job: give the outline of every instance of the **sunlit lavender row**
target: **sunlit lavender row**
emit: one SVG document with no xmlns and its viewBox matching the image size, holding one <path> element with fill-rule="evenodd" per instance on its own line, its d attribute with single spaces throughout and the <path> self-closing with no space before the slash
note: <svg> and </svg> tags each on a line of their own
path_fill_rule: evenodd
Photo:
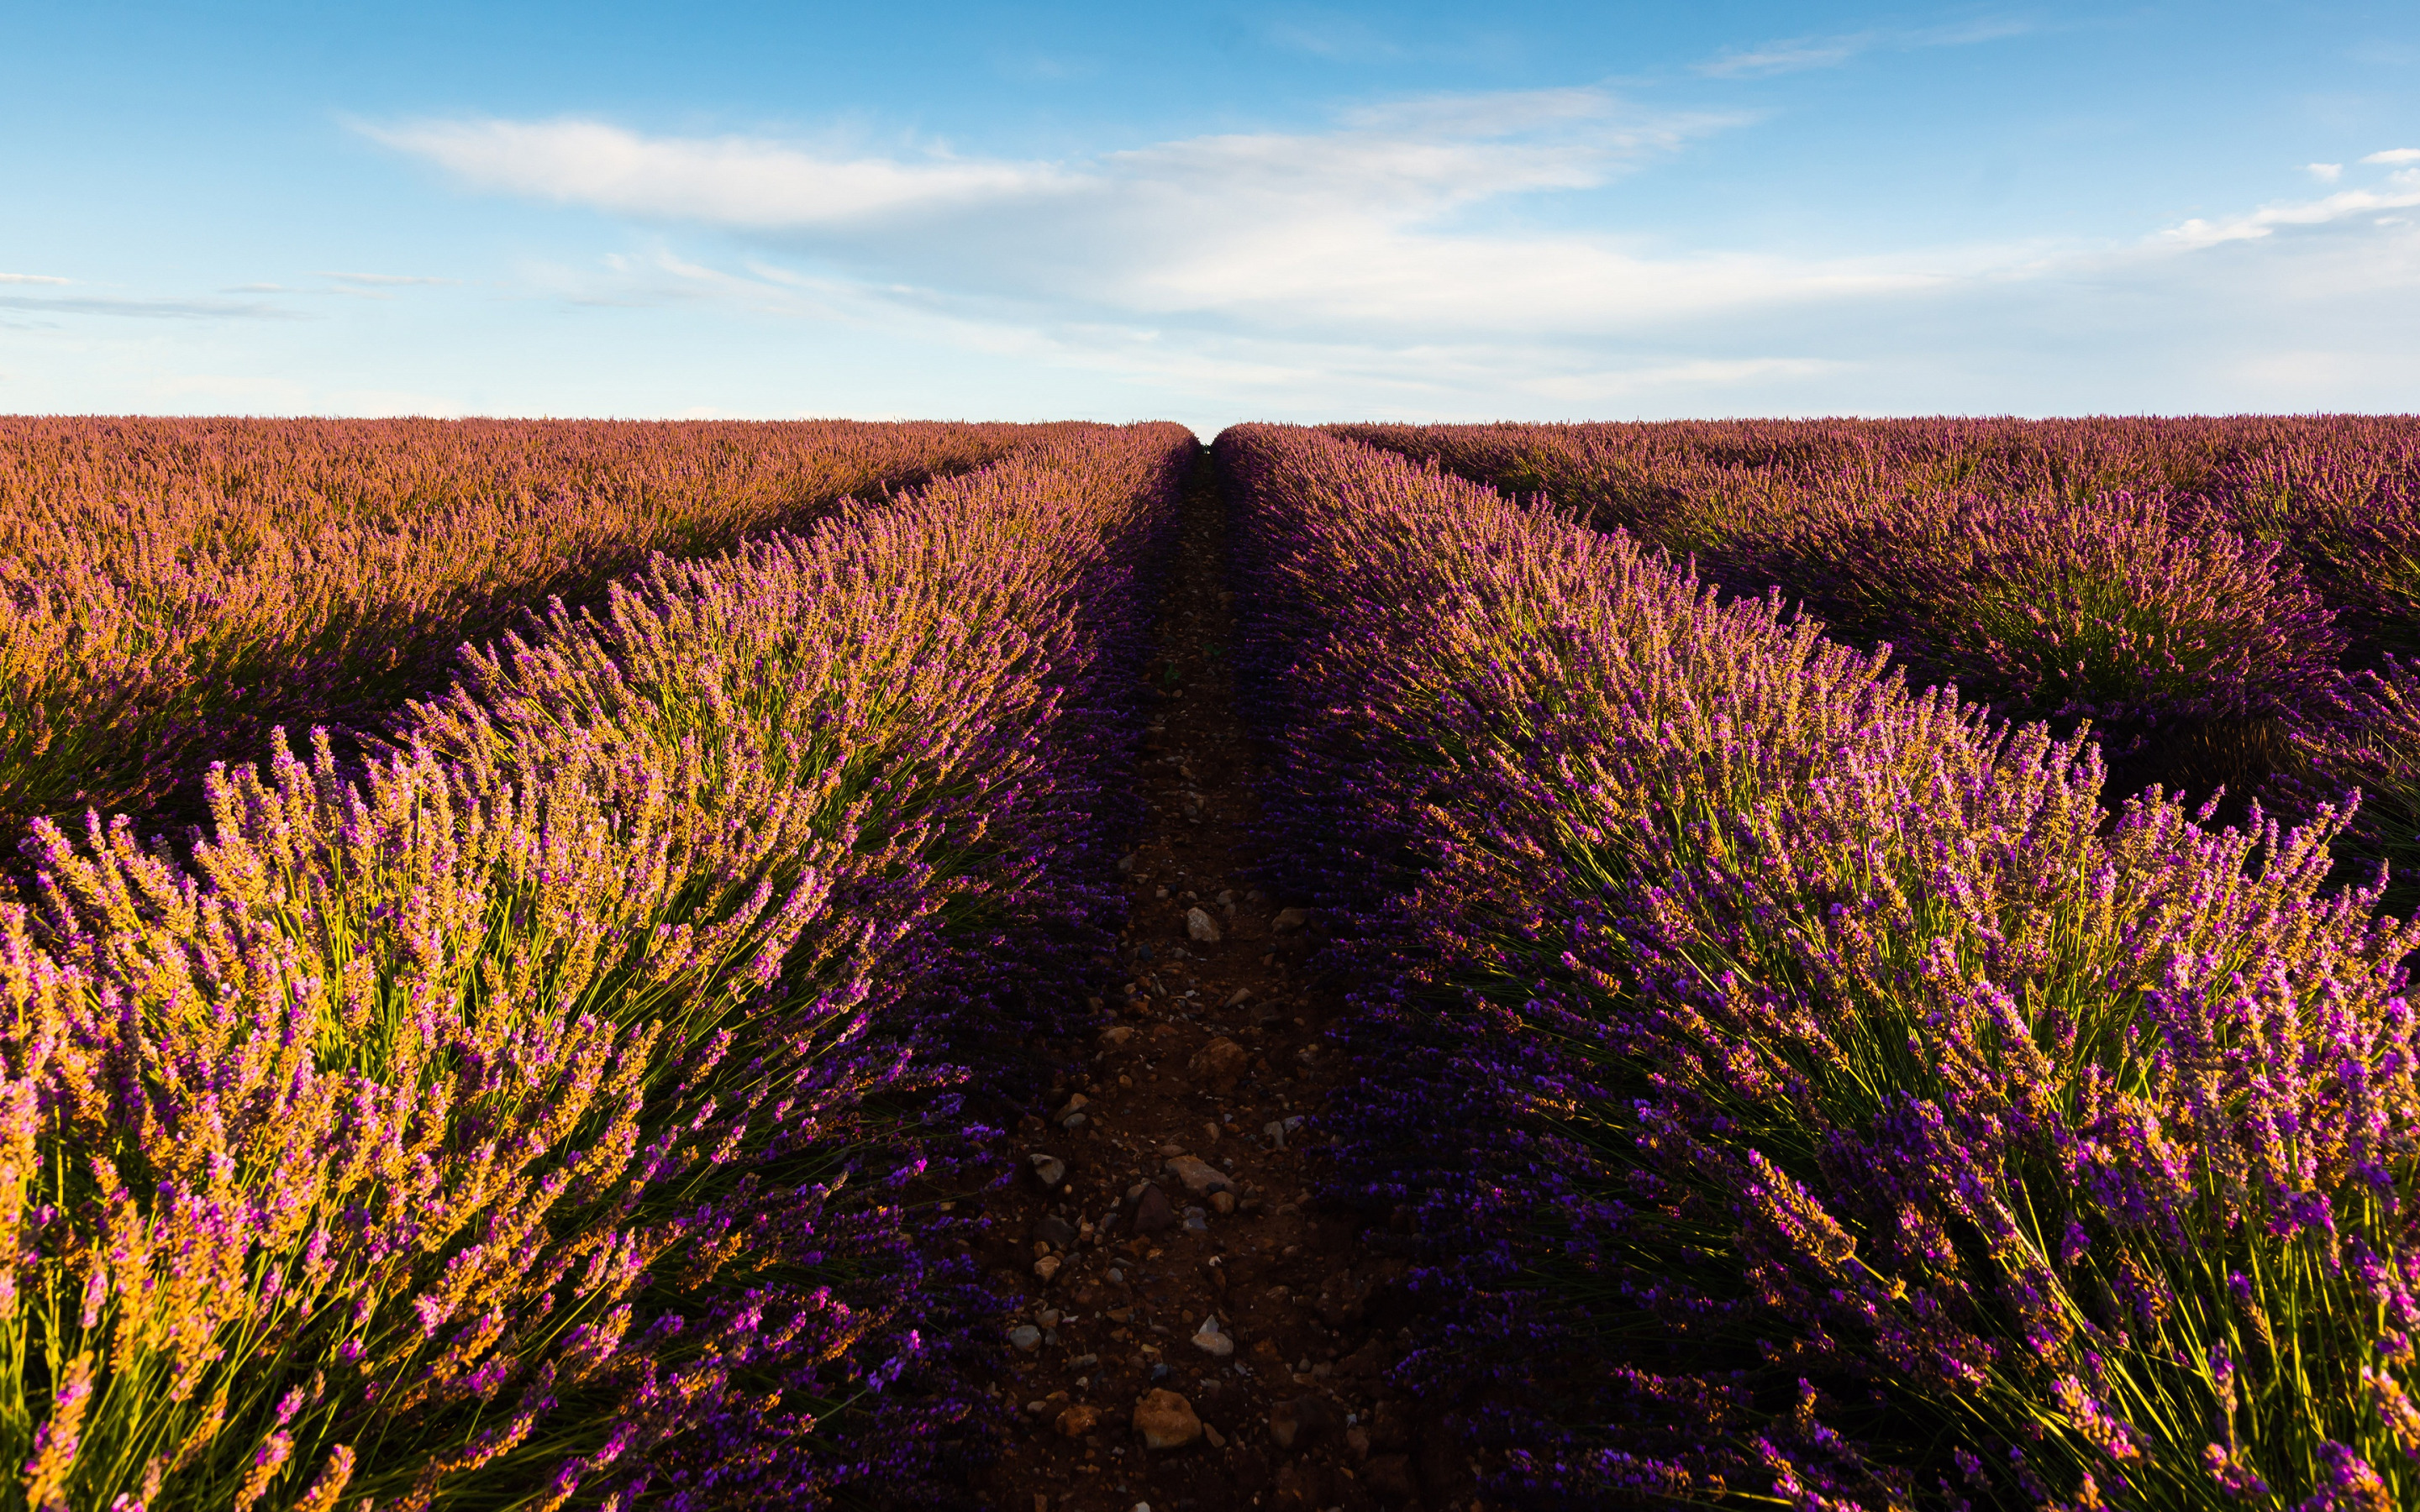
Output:
<svg viewBox="0 0 2420 1512">
<path fill-rule="evenodd" d="M 2216 830 L 2157 795 L 2105 810 L 2098 749 L 1906 683 L 1884 657 L 1837 642 L 1770 597 L 1723 595 L 1653 548 L 1738 540 L 1632 517 L 1607 532 L 1316 430 L 1233 429 L 1218 444 L 1236 518 L 1248 708 L 1276 754 L 1265 795 L 1284 883 L 1326 903 L 1357 1007 L 1348 1045 L 1367 1076 L 1332 1108 L 1335 1196 L 1385 1223 L 1441 1321 L 1396 1379 L 1460 1409 L 1472 1443 L 1494 1453 L 1490 1503 L 1594 1507 L 1639 1498 L 1835 1506 L 2381 1508 L 2417 1502 L 2420 1086 L 2408 967 L 2420 930 L 2380 910 L 2378 890 L 2330 882 L 2334 814 L 2300 829 Z M 2194 571 L 2250 573 L 2298 606 L 2313 593 L 2265 548 L 2171 532 Z M 2419 732 L 2409 694 L 2366 722 L 2381 763 Z M 2078 424 L 2040 455 L 2092 458 L 2142 432 Z M 2170 437 L 2300 435 L 2327 423 L 2214 423 Z M 2072 473 L 2036 499 L 2110 501 Z M 1699 426 L 1683 469 L 1728 467 Z M 2111 536 L 2160 528 L 2149 511 L 2117 517 Z M 1757 446 L 1811 431 L 1735 426 Z"/>
<path fill-rule="evenodd" d="M 275 723 L 359 721 L 443 685 L 456 645 L 497 633 L 550 595 L 587 595 L 659 551 L 681 558 L 724 549 L 752 531 L 801 527 L 849 494 L 872 494 L 976 468 L 1053 433 L 1054 427 L 936 424 L 161 420 L 0 417 L 0 824 L 14 831 L 34 815 L 147 808 L 219 756 L 249 754 Z"/>
<path fill-rule="evenodd" d="M 2305 818 L 2357 786 L 2366 798 L 2346 855 L 2420 875 L 2420 746 L 2407 738 L 2420 678 L 2420 422 L 2407 417 L 2247 417 L 2172 419 L 1748 422 L 1621 425 L 1342 426 L 1335 430 L 1524 497 L 1541 493 L 1589 521 L 1690 558 L 1711 580 L 1750 594 L 1776 586 L 1857 645 L 1889 643 L 1920 681 L 1948 680 L 2004 715 L 2092 723 L 2120 793 L 2156 782 L 2205 795 L 2222 786 Z"/>
<path fill-rule="evenodd" d="M 35 825 L 32 905 L 0 910 L 0 1147 L 7 1358 L 0 1436 L 25 1506 L 92 1509 L 818 1504 L 839 1491 L 916 1504 L 982 1445 L 984 1398 L 959 1379 L 968 1331 L 995 1306 L 909 1202 L 915 1175 L 984 1136 L 965 1092 L 1011 1072 L 985 1046 L 1066 1025 L 1071 994 L 1119 922 L 1106 783 L 1132 761 L 1140 627 L 1191 436 L 1152 426 L 1067 426 L 984 471 L 690 563 L 668 559 L 468 657 L 461 681 L 388 722 L 389 744 L 359 764 L 308 736 L 209 776 L 209 825 L 191 841 L 149 841 L 129 821 Z M 842 446 L 826 431 L 720 454 L 713 431 L 592 437 L 597 516 L 543 503 L 535 518 L 613 520 L 616 477 L 648 520 L 607 555 L 729 528 L 835 479 L 999 451 L 1007 433 L 967 430 Z M 396 547 L 390 593 L 344 602 L 418 614 L 594 560 L 575 540 L 465 565 L 445 590 L 411 587 L 453 524 Z M 447 488 L 410 519 L 522 519 L 425 434 L 407 426 L 356 440 Z M 237 577 L 314 551 L 286 603 L 328 601 L 338 531 L 388 529 L 338 499 L 249 566 L 238 543 L 213 561 Z M 513 478 L 501 430 L 479 464 Z M 264 495 L 291 501 L 303 483 L 265 479 Z"/>
</svg>

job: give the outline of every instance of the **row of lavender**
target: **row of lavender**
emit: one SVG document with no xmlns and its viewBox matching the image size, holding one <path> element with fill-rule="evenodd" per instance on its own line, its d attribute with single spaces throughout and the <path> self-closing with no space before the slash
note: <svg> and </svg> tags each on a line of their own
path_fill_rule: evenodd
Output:
<svg viewBox="0 0 2420 1512">
<path fill-rule="evenodd" d="M 1777 585 L 1856 644 L 1890 643 L 1921 680 L 1949 679 L 2007 716 L 2094 720 L 2129 789 L 2155 779 L 2205 792 L 2224 782 L 2307 814 L 2312 801 L 2358 785 L 2367 796 L 2353 849 L 2420 872 L 2420 422 L 2396 417 L 2243 417 L 2181 420 L 1748 422 L 1626 425 L 1344 426 L 1339 432 L 1521 495 L 1541 492 L 1590 519 L 1694 560 L 1710 579 L 1748 594 Z"/>
<path fill-rule="evenodd" d="M 1442 1321 L 1398 1370 L 1404 1384 L 1461 1402 L 1475 1439 L 1497 1451 L 1490 1501 L 1592 1507 L 1619 1498 L 1776 1497 L 1802 1507 L 2417 1505 L 2420 1288 L 2420 1048 L 2403 964 L 2420 931 L 2377 913 L 2377 891 L 2326 892 L 2328 828 L 2210 832 L 2168 800 L 2135 799 L 2109 823 L 2096 750 L 1925 691 L 1763 598 L 1725 598 L 1666 558 L 1453 477 L 1311 430 L 1246 426 L 1218 443 L 1239 515 L 1247 674 L 1281 760 L 1270 796 L 1294 884 L 1335 910 L 1339 955 L 1364 981 L 1351 1035 L 1376 1074 L 1337 1102 L 1337 1194 L 1389 1215 Z"/>
<path fill-rule="evenodd" d="M 14 836 L 33 815 L 150 808 L 214 758 L 253 750 L 276 723 L 360 721 L 444 685 L 455 646 L 496 633 L 548 595 L 589 596 L 658 553 L 700 557 L 768 527 L 801 528 L 846 496 L 916 485 L 981 466 L 1057 433 L 1053 426 L 822 422 L 776 424 L 466 421 L 265 421 L 0 417 L 0 826 Z"/>
<path fill-rule="evenodd" d="M 37 830 L 39 901 L 0 912 L 0 1224 L 6 1225 L 0 1437 L 31 1508 L 566 1506 L 817 1504 L 842 1487 L 916 1502 L 981 1438 L 980 1401 L 953 1373 L 990 1301 L 906 1210 L 914 1175 L 981 1132 L 959 1053 L 1005 1028 L 1047 1030 L 1120 922 L 1105 790 L 1132 758 L 1140 620 L 1193 440 L 1165 425 L 1080 428 L 984 471 L 688 565 L 661 559 L 592 611 L 552 610 L 537 634 L 478 654 L 450 694 L 411 707 L 376 760 L 349 769 L 327 747 L 210 776 L 211 827 L 186 846 L 141 842 L 130 823 Z"/>
</svg>

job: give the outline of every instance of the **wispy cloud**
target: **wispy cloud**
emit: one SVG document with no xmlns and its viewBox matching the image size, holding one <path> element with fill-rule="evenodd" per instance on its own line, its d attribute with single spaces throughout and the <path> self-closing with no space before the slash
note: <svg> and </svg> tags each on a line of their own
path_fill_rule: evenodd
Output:
<svg viewBox="0 0 2420 1512">
<path fill-rule="evenodd" d="M 1391 62 L 1404 57 L 1407 51 L 1398 37 L 1356 17 L 1321 13 L 1305 13 L 1270 23 L 1264 31 L 1268 41 L 1279 47 L 1332 60 L 1349 62 Z"/>
<path fill-rule="evenodd" d="M 648 217 L 770 228 L 847 224 L 986 199 L 1031 198 L 1065 187 L 1065 176 L 1051 164 L 958 161 L 937 155 L 910 162 L 874 157 L 840 158 L 799 146 L 755 138 L 650 139 L 605 123 L 579 119 L 532 123 L 483 119 L 363 128 L 373 139 L 436 163 L 474 186 Z"/>
<path fill-rule="evenodd" d="M 31 274 L 0 272 L 0 284 L 15 285 L 67 285 L 72 281 L 63 277 Z"/>
<path fill-rule="evenodd" d="M 41 314 L 93 315 L 167 320 L 259 319 L 272 320 L 308 318 L 293 311 L 256 302 L 240 303 L 224 301 L 88 297 L 0 296 L 0 307 Z"/>
<path fill-rule="evenodd" d="M 312 276 L 327 278 L 347 284 L 380 286 L 403 285 L 447 285 L 458 284 L 460 280 L 436 276 L 315 270 Z"/>
<path fill-rule="evenodd" d="M 1964 365 L 1972 404 L 2005 407 L 1991 363 L 2031 351 L 2047 384 L 2148 309 L 2225 309 L 2239 327 L 2291 311 L 2242 349 L 2312 348 L 2310 313 L 2420 284 L 2420 237 L 2391 213 L 2420 204 L 2420 173 L 2381 153 L 2371 183 L 2124 236 L 1877 247 L 1855 256 L 1821 256 L 1776 246 L 1678 252 L 1621 223 L 1621 180 L 1754 117 L 1645 112 L 1604 90 L 1584 88 L 1410 99 L 1342 112 L 1326 131 L 1206 135 L 1057 162 L 834 153 L 790 141 L 654 137 L 592 122 L 433 124 L 381 135 L 475 185 L 570 202 L 659 226 L 660 246 L 543 273 L 543 291 L 568 305 L 719 308 L 763 319 L 836 323 L 882 340 L 1099 375 L 1198 405 L 1217 396 L 1255 412 L 1456 412 L 1448 395 L 1492 395 L 1481 408 L 1669 413 L 1731 405 L 1818 411 L 1953 402 L 1906 376 Z M 2199 354 L 2185 379 L 2232 372 L 2202 316 L 2141 340 Z M 1595 225 L 1540 231 L 1527 198 L 1594 193 Z M 738 238 L 737 256 L 674 246 L 683 224 Z M 2289 365 L 2211 393 L 2282 393 Z M 2373 346 L 2403 330 L 2375 318 L 2347 327 Z M 2073 403 L 2125 403 L 2120 393 L 2079 391 Z"/>
<path fill-rule="evenodd" d="M 1596 325 L 1662 309 L 1756 295 L 1758 259 L 1675 270 L 1648 263 L 1601 238 L 1484 234 L 1454 223 L 1515 195 L 1596 189 L 1749 116 L 1643 112 L 1599 89 L 1578 88 L 1415 99 L 1347 112 L 1326 132 L 1212 134 L 1064 162 L 835 157 L 792 144 L 749 139 L 648 138 L 598 122 L 442 123 L 380 131 L 380 139 L 440 163 L 468 183 L 584 204 L 650 221 L 700 223 L 749 233 L 878 279 L 968 296 L 1077 304 L 1128 315 L 1207 315 L 1264 324 L 1391 319 Z M 1846 266 L 1784 272 L 1823 282 L 1876 276 Z"/>
<path fill-rule="evenodd" d="M 2340 179 L 2343 172 L 2343 165 L 2338 163 L 2314 162 L 2304 165 L 2304 171 L 2323 182 L 2335 182 Z"/>
<path fill-rule="evenodd" d="M 2403 147 L 2379 151 L 2365 156 L 2360 162 L 2372 164 L 2401 164 L 2420 162 L 2420 148 L 2411 147 Z"/>
<path fill-rule="evenodd" d="M 1848 33 L 1781 39 L 1745 48 L 1729 49 L 1696 66 L 1695 72 L 1712 78 L 1756 78 L 1843 65 L 1861 55 L 1876 52 L 1901 52 L 1988 42 L 2025 35 L 2036 29 L 2030 22 L 2003 18 L 1917 29 L 1869 29 Z"/>
<path fill-rule="evenodd" d="M 2271 205 L 2233 216 L 2217 219 L 2193 218 L 2161 233 L 2162 240 L 2192 249 L 2268 237 L 2280 228 L 2326 224 L 2370 212 L 2420 206 L 2420 168 L 2387 174 L 2385 188 L 2344 190 L 2319 199 Z M 2371 155 L 2363 162 L 2400 162 L 2409 160 L 2383 153 Z"/>
</svg>

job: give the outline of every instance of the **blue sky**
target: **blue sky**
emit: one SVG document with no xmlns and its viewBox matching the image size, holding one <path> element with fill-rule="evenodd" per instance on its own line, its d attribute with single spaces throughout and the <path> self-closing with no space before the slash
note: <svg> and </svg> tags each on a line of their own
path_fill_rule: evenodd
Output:
<svg viewBox="0 0 2420 1512">
<path fill-rule="evenodd" d="M 2406 5 L 1887 6 L 1707 4 L 845 6 L 116 6 L 14 3 L 0 38 L 0 411 L 1180 418 L 1205 433 L 1238 419 L 1652 418 L 1729 414 L 2420 409 L 2420 8 Z"/>
</svg>

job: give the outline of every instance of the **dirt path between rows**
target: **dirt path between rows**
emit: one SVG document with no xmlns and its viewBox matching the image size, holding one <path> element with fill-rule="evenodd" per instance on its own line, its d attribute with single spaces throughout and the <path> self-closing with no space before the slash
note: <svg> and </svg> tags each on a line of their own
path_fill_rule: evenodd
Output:
<svg viewBox="0 0 2420 1512">
<path fill-rule="evenodd" d="M 1226 653 L 1233 643 L 1223 509 L 1206 456 L 1188 484 L 1181 542 L 1150 670 L 1156 711 L 1140 768 L 1150 816 L 1126 867 L 1134 898 L 1107 1026 L 1092 1043 L 1065 1048 L 1084 1060 L 1001 1153 L 1022 1172 L 1013 1191 L 986 1199 L 985 1269 L 1020 1296 L 992 1388 L 1016 1410 L 1019 1428 L 979 1490 L 994 1512 L 1215 1512 L 1228 1508 L 1418 1507 L 1476 1512 L 1463 1458 L 1379 1379 L 1411 1335 L 1398 1267 L 1364 1247 L 1357 1221 L 1322 1212 L 1307 1192 L 1318 1134 L 1307 1121 L 1343 1077 L 1328 1031 L 1342 994 L 1305 969 L 1317 949 L 1318 920 L 1256 889 L 1250 748 L 1236 711 Z"/>
</svg>

